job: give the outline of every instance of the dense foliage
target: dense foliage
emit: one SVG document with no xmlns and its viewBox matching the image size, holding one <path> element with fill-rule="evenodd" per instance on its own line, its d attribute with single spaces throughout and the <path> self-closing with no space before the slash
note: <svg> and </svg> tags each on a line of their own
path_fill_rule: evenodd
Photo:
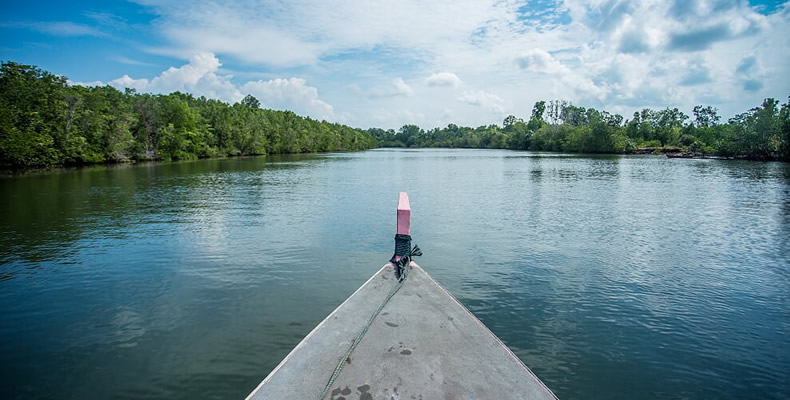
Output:
<svg viewBox="0 0 790 400">
<path fill-rule="evenodd" d="M 639 149 L 673 147 L 692 153 L 767 160 L 777 159 L 790 160 L 790 100 L 781 107 L 777 100 L 768 98 L 761 105 L 721 123 L 717 110 L 709 106 L 696 106 L 693 110 L 693 119 L 676 108 L 660 110 L 645 109 L 635 113 L 630 120 L 624 120 L 622 116 L 590 108 L 578 107 L 564 101 L 536 102 L 528 121 L 523 120 L 511 115 L 504 119 L 502 126 L 492 125 L 475 128 L 450 125 L 425 131 L 414 125 L 405 125 L 397 131 L 374 128 L 367 131 L 377 139 L 379 146 L 392 147 L 502 148 L 507 149 L 596 153 L 630 152 Z"/>
<path fill-rule="evenodd" d="M 7 62 L 0 68 L 0 167 L 30 167 L 143 160 L 177 160 L 240 155 L 356 150 L 375 147 L 376 141 L 365 132 L 342 125 L 323 122 L 297 116 L 293 112 L 260 109 L 258 100 L 251 96 L 233 105 L 220 101 L 177 92 L 167 95 L 138 94 L 131 90 L 121 92 L 109 86 L 86 87 L 69 85 L 65 77 L 54 75 L 33 66 Z"/>
<path fill-rule="evenodd" d="M 176 160 L 243 155 L 358 150 L 379 146 L 400 147 L 493 148 L 594 153 L 610 153 L 671 147 L 692 153 L 768 160 L 773 159 L 790 160 L 790 102 L 781 105 L 770 97 L 761 104 L 722 123 L 717 109 L 709 106 L 694 106 L 692 118 L 676 108 L 660 110 L 645 109 L 626 120 L 621 116 L 592 108 L 579 107 L 563 101 L 537 102 L 527 120 L 511 115 L 504 119 L 502 126 L 461 127 L 454 124 L 426 131 L 414 125 L 405 125 L 397 131 L 372 128 L 366 132 L 346 126 L 300 117 L 291 112 L 260 109 L 260 102 L 251 95 L 234 104 L 178 92 L 167 95 L 139 94 L 132 90 L 121 92 L 109 86 L 70 86 L 65 77 L 51 74 L 36 67 L 9 62 L 0 66 L 0 167 L 34 167 L 143 160 Z"/>
</svg>

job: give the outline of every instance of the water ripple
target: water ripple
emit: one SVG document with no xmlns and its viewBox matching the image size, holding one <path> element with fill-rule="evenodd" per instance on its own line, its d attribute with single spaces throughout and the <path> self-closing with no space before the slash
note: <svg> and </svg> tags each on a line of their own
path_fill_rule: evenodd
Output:
<svg viewBox="0 0 790 400">
<path fill-rule="evenodd" d="M 790 377 L 790 168 L 786 164 L 696 160 L 670 160 L 663 157 L 586 156 L 502 151 L 458 150 L 380 150 L 361 153 L 237 159 L 76 170 L 66 173 L 0 180 L 0 195 L 7 212 L 0 214 L 0 365 L 6 384 L 0 386 L 1 398 L 242 398 L 320 321 L 376 270 L 391 255 L 395 191 L 409 190 L 413 209 L 412 235 L 426 253 L 420 263 L 496 333 L 561 398 L 631 399 L 636 398 L 786 398 Z"/>
</svg>

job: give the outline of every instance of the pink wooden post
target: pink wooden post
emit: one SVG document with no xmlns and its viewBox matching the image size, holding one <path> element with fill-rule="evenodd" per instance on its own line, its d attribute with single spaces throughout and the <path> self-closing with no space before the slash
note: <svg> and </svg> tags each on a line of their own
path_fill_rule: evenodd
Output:
<svg viewBox="0 0 790 400">
<path fill-rule="evenodd" d="M 397 234 L 401 234 L 410 235 L 410 216 L 411 212 L 408 195 L 406 192 L 400 192 L 397 210 Z M 395 260 L 399 261 L 401 257 L 396 255 Z"/>
</svg>

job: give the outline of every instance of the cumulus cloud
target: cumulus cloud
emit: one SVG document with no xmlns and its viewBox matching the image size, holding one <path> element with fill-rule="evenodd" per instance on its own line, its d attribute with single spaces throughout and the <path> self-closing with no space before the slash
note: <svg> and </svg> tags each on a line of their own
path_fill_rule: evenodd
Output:
<svg viewBox="0 0 790 400">
<path fill-rule="evenodd" d="M 306 79 L 296 78 L 248 81 L 240 86 L 232 82 L 230 76 L 217 73 L 222 64 L 213 53 L 199 53 L 190 58 L 189 63 L 178 67 L 171 67 L 152 79 L 141 78 L 135 79 L 125 75 L 108 83 L 110 85 L 119 89 L 133 88 L 140 92 L 165 93 L 181 91 L 232 102 L 240 101 L 247 94 L 253 94 L 265 108 L 288 110 L 318 119 L 334 120 L 334 107 L 318 97 L 318 89 L 308 85 Z"/>
<path fill-rule="evenodd" d="M 618 50 L 623 53 L 644 53 L 650 50 L 651 48 L 645 37 L 645 33 L 636 30 L 625 33 L 620 41 Z"/>
<path fill-rule="evenodd" d="M 550 54 L 546 51 L 541 49 L 533 49 L 518 57 L 515 61 L 518 67 L 529 72 L 538 73 L 551 76 L 553 81 L 593 97 L 599 97 L 605 93 L 606 89 L 598 86 L 588 77 L 584 76 L 584 71 L 575 71 L 557 60 Z"/>
<path fill-rule="evenodd" d="M 700 60 L 689 63 L 686 71 L 679 83 L 684 86 L 691 86 L 705 84 L 713 82 L 710 69 L 704 62 Z"/>
<path fill-rule="evenodd" d="M 531 49 L 524 54 L 516 58 L 516 62 L 519 67 L 526 70 L 543 73 L 555 73 L 564 70 L 563 66 L 550 55 L 547 51 L 540 49 Z"/>
<path fill-rule="evenodd" d="M 782 97 L 790 83 L 786 67 L 773 68 L 772 73 L 760 72 L 754 65 L 787 65 L 778 54 L 790 52 L 790 43 L 774 40 L 790 34 L 790 20 L 785 14 L 790 7 L 790 2 L 769 13 L 762 13 L 745 2 L 694 0 L 625 2 L 605 0 L 567 0 L 563 3 L 574 23 L 566 28 L 566 36 L 583 43 L 574 63 L 557 59 L 556 46 L 542 46 L 555 60 L 566 66 L 578 84 L 590 79 L 594 86 L 570 95 L 570 100 L 579 104 L 586 103 L 629 114 L 634 108 L 676 106 L 689 111 L 696 104 L 709 104 L 719 107 L 723 114 L 740 112 L 759 103 L 764 96 Z M 516 60 L 519 69 L 533 74 L 547 74 L 546 69 L 559 68 L 545 53 Z M 740 60 L 731 55 L 748 53 L 754 59 Z M 553 74 L 554 82 L 560 81 L 563 74 Z M 571 91 L 559 89 L 561 95 Z M 765 90 L 771 87 L 777 88 L 773 92 Z"/>
<path fill-rule="evenodd" d="M 698 85 L 705 84 L 709 83 L 713 81 L 711 77 L 710 72 L 706 67 L 696 66 L 689 69 L 688 73 L 684 76 L 680 82 L 681 85 L 688 86 Z"/>
<path fill-rule="evenodd" d="M 68 80 L 68 84 L 74 86 L 82 86 L 86 87 L 99 86 L 105 86 L 104 82 L 100 81 L 82 82 L 78 81 L 74 81 Z"/>
<path fill-rule="evenodd" d="M 688 113 L 696 103 L 717 106 L 725 116 L 758 105 L 764 96 L 783 98 L 790 84 L 787 59 L 790 43 L 779 38 L 790 37 L 790 2 L 762 12 L 742 1 L 696 0 L 570 0 L 542 2 L 487 0 L 420 0 L 356 2 L 241 0 L 225 4 L 212 1 L 135 0 L 156 17 L 150 31 L 161 40 L 144 50 L 191 61 L 186 65 L 147 79 L 119 78 L 113 85 L 135 87 L 150 91 L 184 90 L 234 101 L 254 89 L 262 102 L 271 107 L 290 107 L 316 117 L 331 114 L 359 127 L 381 126 L 394 129 L 406 122 L 435 123 L 452 114 L 458 124 L 482 125 L 502 121 L 491 114 L 510 110 L 525 119 L 536 100 L 559 99 L 629 115 L 642 107 L 679 107 Z M 236 72 L 232 78 L 209 59 L 191 60 L 195 54 L 211 54 L 230 64 Z M 239 83 L 239 77 L 264 73 L 266 80 Z M 111 16 L 93 15 L 93 19 L 109 26 L 115 21 Z"/>
<path fill-rule="evenodd" d="M 139 79 L 135 79 L 126 74 L 123 75 L 123 76 L 114 80 L 111 80 L 108 84 L 118 89 L 134 89 L 138 91 L 146 91 L 149 87 L 149 83 L 148 79 L 143 78 Z"/>
<path fill-rule="evenodd" d="M 307 85 L 306 80 L 299 78 L 291 78 L 289 79 L 277 79 L 265 81 L 255 81 L 246 83 L 242 87 L 243 91 L 252 95 L 259 99 L 264 107 L 286 109 L 292 110 L 300 114 L 311 116 L 318 119 L 325 119 L 329 120 L 333 119 L 334 113 L 333 107 L 319 98 L 318 89 Z"/>
<path fill-rule="evenodd" d="M 713 44 L 717 42 L 729 39 L 732 34 L 727 23 L 721 23 L 713 26 L 683 32 L 673 33 L 669 34 L 669 43 L 668 48 L 673 50 L 686 51 L 695 51 L 707 49 Z"/>
<path fill-rule="evenodd" d="M 602 38 L 614 39 L 624 52 L 641 52 L 652 46 L 645 46 L 661 43 L 665 49 L 672 51 L 690 52 L 708 49 L 716 43 L 730 41 L 746 35 L 758 33 L 768 26 L 766 18 L 744 3 L 725 1 L 685 0 L 667 1 L 650 0 L 639 2 L 626 2 L 606 0 L 585 1 L 577 0 L 567 0 L 565 3 L 574 19 L 588 28 L 590 33 Z M 644 33 L 649 31 L 650 40 L 644 40 Z"/>
<path fill-rule="evenodd" d="M 199 53 L 190 58 L 189 63 L 177 68 L 171 67 L 164 71 L 158 76 L 150 80 L 145 78 L 135 79 L 125 75 L 120 78 L 110 81 L 109 85 L 119 88 L 133 88 L 141 92 L 170 93 L 176 91 L 190 92 L 199 95 L 231 101 L 237 101 L 244 96 L 227 76 L 218 75 L 217 71 L 221 64 L 218 58 L 213 53 Z"/>
<path fill-rule="evenodd" d="M 169 46 L 161 46 L 152 50 L 164 53 L 182 55 L 183 49 L 228 54 L 245 61 L 277 66 L 315 65 L 325 56 L 362 49 L 394 45 L 404 49 L 433 49 L 455 38 L 467 37 L 492 18 L 502 19 L 503 5 L 495 0 L 441 0 L 423 1 L 419 0 L 360 2 L 349 1 L 339 2 L 304 1 L 284 2 L 273 0 L 228 2 L 198 1 L 138 0 L 159 16 L 156 28 L 169 41 Z"/>
<path fill-rule="evenodd" d="M 457 87 L 461 85 L 461 81 L 459 77 L 455 74 L 450 72 L 438 72 L 440 73 L 435 73 L 426 78 L 425 81 L 428 86 L 442 86 Z"/>
<path fill-rule="evenodd" d="M 393 80 L 393 87 L 395 88 L 395 92 L 399 95 L 409 95 L 413 94 L 413 91 L 411 87 L 401 78 L 397 78 Z"/>
<path fill-rule="evenodd" d="M 505 102 L 500 96 L 480 90 L 475 91 L 467 91 L 462 94 L 462 96 L 458 97 L 458 101 L 471 105 L 484 108 L 496 113 L 504 113 L 504 106 Z"/>
<path fill-rule="evenodd" d="M 389 85 L 381 87 L 377 87 L 371 90 L 368 97 L 373 98 L 379 98 L 401 96 L 409 96 L 414 93 L 413 89 L 400 77 L 399 77 L 392 80 Z"/>
<path fill-rule="evenodd" d="M 737 74 L 747 75 L 755 71 L 757 62 L 756 57 L 752 56 L 748 56 L 743 58 L 739 63 L 736 69 Z"/>
</svg>

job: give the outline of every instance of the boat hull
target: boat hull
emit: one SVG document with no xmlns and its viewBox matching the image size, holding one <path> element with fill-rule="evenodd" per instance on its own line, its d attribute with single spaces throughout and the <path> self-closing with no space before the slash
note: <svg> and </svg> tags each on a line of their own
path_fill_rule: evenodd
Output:
<svg viewBox="0 0 790 400">
<path fill-rule="evenodd" d="M 492 333 L 457 300 L 420 267 L 413 263 L 405 284 L 385 306 L 344 366 L 326 399 L 435 399 L 556 399 L 552 392 Z M 247 399 L 314 399 L 321 393 L 333 371 L 354 339 L 395 283 L 394 269 L 388 263 L 312 331 L 264 380 Z"/>
</svg>

